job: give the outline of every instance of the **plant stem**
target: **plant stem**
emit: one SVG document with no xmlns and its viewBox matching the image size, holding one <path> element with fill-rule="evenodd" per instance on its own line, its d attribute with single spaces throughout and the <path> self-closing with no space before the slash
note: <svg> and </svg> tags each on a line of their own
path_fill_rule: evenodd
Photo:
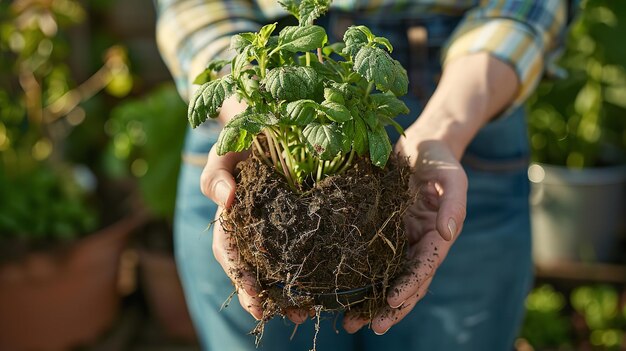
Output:
<svg viewBox="0 0 626 351">
<path fill-rule="evenodd" d="M 272 161 L 271 163 L 265 154 L 265 150 L 263 150 L 263 149 L 257 138 L 258 137 L 254 137 L 253 142 L 260 156 L 265 163 L 269 166 L 273 166 Z"/>
<path fill-rule="evenodd" d="M 281 138 L 277 138 L 274 131 L 270 128 L 266 129 L 268 130 L 269 134 L 275 148 L 285 177 L 289 185 L 294 191 L 298 191 L 296 186 L 292 177 L 291 170 L 287 165 L 285 161 L 285 157 L 283 151 L 288 155 L 289 149 L 281 150 L 280 145 Z"/>
<path fill-rule="evenodd" d="M 288 133 L 286 129 L 281 129 L 282 135 L 278 139 L 281 144 L 286 155 L 286 159 L 289 173 L 295 186 L 299 189 L 299 183 L 297 175 L 295 173 L 295 161 L 290 151 L 288 143 Z"/>
<path fill-rule="evenodd" d="M 273 165 L 278 171 L 280 163 L 277 156 L 274 144 L 274 141 L 269 130 L 265 129 L 264 132 L 266 139 L 268 143 L 268 146 Z"/>
<path fill-rule="evenodd" d="M 347 160 L 343 165 L 336 173 L 336 174 L 340 174 L 347 170 L 352 164 L 353 159 L 355 154 L 355 152 L 354 147 L 351 151 Z"/>
<path fill-rule="evenodd" d="M 309 67 L 311 62 L 310 55 L 310 54 L 308 51 L 305 55 L 306 62 L 306 66 Z"/>
<path fill-rule="evenodd" d="M 365 95 L 365 98 L 366 100 L 369 95 L 372 89 L 374 84 L 373 82 L 369 82 L 367 87 Z"/>
<path fill-rule="evenodd" d="M 321 179 L 323 172 L 323 161 L 318 159 L 317 160 L 317 167 L 316 182 L 319 182 Z"/>
<path fill-rule="evenodd" d="M 317 57 L 319 62 L 321 63 L 325 62 L 323 60 L 322 52 L 322 48 L 317 48 Z"/>
<path fill-rule="evenodd" d="M 327 174 L 332 174 L 336 173 L 337 168 L 341 165 L 341 163 L 344 159 L 343 155 L 341 154 L 340 154 L 331 161 L 330 162 L 329 166 L 326 171 L 327 171 Z"/>
</svg>

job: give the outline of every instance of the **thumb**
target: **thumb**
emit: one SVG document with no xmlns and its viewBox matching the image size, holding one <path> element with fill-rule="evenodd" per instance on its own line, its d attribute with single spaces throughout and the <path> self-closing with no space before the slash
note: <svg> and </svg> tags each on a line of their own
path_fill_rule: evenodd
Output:
<svg viewBox="0 0 626 351">
<path fill-rule="evenodd" d="M 439 209 L 437 215 L 437 230 L 443 238 L 448 241 L 453 240 L 460 232 L 466 216 L 467 191 L 468 189 L 467 178 L 464 172 L 460 168 L 460 172 L 454 172 L 441 181 Z"/>
<path fill-rule="evenodd" d="M 209 153 L 207 162 L 202 173 L 200 183 L 202 193 L 219 205 L 227 208 L 231 206 L 234 199 L 236 183 L 233 174 L 237 163 L 247 158 L 248 153 L 229 153 L 222 156 L 218 156 L 215 145 Z"/>
</svg>

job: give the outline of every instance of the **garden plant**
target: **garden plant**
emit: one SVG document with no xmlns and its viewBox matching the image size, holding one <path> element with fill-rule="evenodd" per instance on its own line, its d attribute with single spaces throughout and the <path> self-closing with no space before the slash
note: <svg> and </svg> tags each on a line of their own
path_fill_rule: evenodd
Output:
<svg viewBox="0 0 626 351">
<path fill-rule="evenodd" d="M 255 272 L 262 294 L 264 317 L 256 330 L 261 333 L 264 322 L 290 308 L 325 310 L 349 310 L 370 317 L 385 303 L 386 292 L 391 282 L 404 268 L 406 240 L 402 218 L 411 200 L 408 188 L 410 171 L 406 161 L 392 155 L 392 146 L 385 127 L 390 125 L 403 132 L 393 118 L 410 111 L 398 97 L 407 93 L 408 81 L 406 70 L 390 56 L 393 48 L 387 39 L 377 36 L 364 26 L 352 26 L 346 30 L 342 42 L 329 44 L 325 29 L 312 23 L 329 9 L 330 1 L 301 0 L 280 2 L 284 8 L 299 20 L 299 26 L 286 26 L 277 32 L 277 23 L 264 26 L 257 33 L 242 33 L 232 37 L 231 47 L 237 54 L 231 61 L 214 60 L 194 82 L 201 85 L 190 100 L 188 119 L 193 127 L 218 116 L 224 100 L 232 96 L 246 103 L 247 109 L 234 117 L 224 126 L 216 145 L 218 155 L 251 150 L 250 157 L 238 165 L 236 200 L 221 216 L 220 223 L 234 240 L 240 259 L 236 264 L 237 269 Z M 229 64 L 231 72 L 218 78 L 218 73 Z"/>
</svg>

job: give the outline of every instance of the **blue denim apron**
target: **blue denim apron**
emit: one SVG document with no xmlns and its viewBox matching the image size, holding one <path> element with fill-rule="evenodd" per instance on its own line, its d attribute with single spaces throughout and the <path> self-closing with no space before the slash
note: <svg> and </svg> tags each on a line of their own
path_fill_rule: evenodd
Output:
<svg viewBox="0 0 626 351">
<path fill-rule="evenodd" d="M 437 272 L 427 295 L 407 317 L 383 336 L 377 336 L 365 328 L 354 335 L 349 335 L 342 330 L 335 332 L 332 315 L 324 319 L 317 340 L 318 350 L 425 350 L 488 351 L 511 350 L 523 316 L 523 302 L 532 280 L 528 199 L 529 188 L 526 173 L 529 152 L 524 111 L 520 109 L 505 117 L 497 119 L 483 128 L 468 148 L 462 162 L 469 179 L 467 218 L 463 230 L 446 259 Z M 201 194 L 199 183 L 202 165 L 195 162 L 185 162 L 180 174 L 175 223 L 175 252 L 189 307 L 204 350 L 255 350 L 254 337 L 247 334 L 255 325 L 254 319 L 240 307 L 236 299 L 227 308 L 220 311 L 220 307 L 233 290 L 232 284 L 213 257 L 211 246 L 211 230 L 207 228 L 216 210 L 216 205 Z M 412 113 L 398 119 L 406 127 L 419 115 L 425 100 L 433 92 L 439 72 L 439 49 L 458 23 L 459 17 L 432 16 L 416 19 L 386 22 L 384 18 L 360 17 L 332 14 L 326 24 L 330 38 L 352 22 L 369 26 L 375 34 L 386 36 L 394 46 L 394 56 L 408 69 L 411 80 L 411 92 L 405 99 Z M 308 350 L 312 345 L 314 326 L 310 320 L 299 328 L 293 339 L 288 340 L 294 328 L 291 322 L 275 318 L 266 327 L 260 350 Z M 209 122 L 187 134 L 184 159 L 205 159 L 208 151 L 216 141 L 221 127 L 213 122 Z M 395 140 L 399 136 L 390 130 Z"/>
</svg>

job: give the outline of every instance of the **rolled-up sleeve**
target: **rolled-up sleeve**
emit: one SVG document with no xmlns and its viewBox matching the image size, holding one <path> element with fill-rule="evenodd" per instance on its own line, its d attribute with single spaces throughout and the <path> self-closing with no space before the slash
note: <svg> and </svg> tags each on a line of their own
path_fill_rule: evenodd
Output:
<svg viewBox="0 0 626 351">
<path fill-rule="evenodd" d="M 239 0 L 227 0 L 223 1 L 209 0 L 156 0 L 158 20 L 156 30 L 157 43 L 162 56 L 172 75 L 182 98 L 188 100 L 192 83 L 196 76 L 203 71 L 209 61 L 218 58 L 229 58 L 232 54 L 228 49 L 232 35 L 242 32 L 256 31 L 259 27 L 258 11 L 251 1 Z"/>
<path fill-rule="evenodd" d="M 511 65 L 518 77 L 520 86 L 512 106 L 517 106 L 525 101 L 532 92 L 541 78 L 549 61 L 561 47 L 566 24 L 566 0 L 492 0 L 484 2 L 468 12 L 448 43 L 443 54 L 444 65 L 458 57 L 476 52 L 487 52 L 497 58 Z"/>
</svg>

